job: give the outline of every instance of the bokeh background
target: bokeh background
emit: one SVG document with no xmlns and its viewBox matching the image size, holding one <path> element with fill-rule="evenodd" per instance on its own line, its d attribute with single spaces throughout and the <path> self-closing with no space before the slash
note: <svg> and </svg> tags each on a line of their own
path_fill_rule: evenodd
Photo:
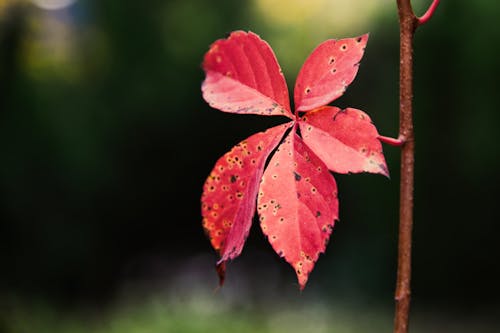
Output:
<svg viewBox="0 0 500 333">
<path fill-rule="evenodd" d="M 392 179 L 371 175 L 336 175 L 340 194 L 340 216 L 326 253 L 321 256 L 305 290 L 299 293 L 293 270 L 272 251 L 257 227 L 253 228 L 242 256 L 229 265 L 226 286 L 216 291 L 215 256 L 201 228 L 199 202 L 203 182 L 218 157 L 242 139 L 285 119 L 226 114 L 209 108 L 201 97 L 201 61 L 211 42 L 236 29 L 252 30 L 272 44 L 291 88 L 302 62 L 316 45 L 327 38 L 353 37 L 370 31 L 369 43 L 358 75 L 344 96 L 333 103 L 338 106 L 359 108 L 367 112 L 383 135 L 398 136 L 398 26 L 395 0 L 266 0 L 228 1 L 176 0 L 168 1 L 74 0 L 0 0 L 0 332 L 387 332 L 391 330 L 396 263 L 398 205 L 399 149 L 384 146 Z M 500 332 L 499 208 L 500 168 L 498 92 L 500 72 L 499 32 L 500 2 L 485 0 L 469 1 L 442 1 L 434 18 L 417 32 L 415 43 L 416 203 L 414 238 L 412 332 Z M 413 0 L 416 13 L 424 12 L 431 0 Z"/>
</svg>

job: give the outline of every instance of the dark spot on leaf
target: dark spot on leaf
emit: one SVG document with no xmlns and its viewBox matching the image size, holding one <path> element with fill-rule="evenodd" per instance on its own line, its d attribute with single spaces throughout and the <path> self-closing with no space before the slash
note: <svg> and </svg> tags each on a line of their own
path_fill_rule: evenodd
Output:
<svg viewBox="0 0 500 333">
<path fill-rule="evenodd" d="M 300 181 L 302 177 L 300 174 L 294 171 L 294 176 L 296 181 Z"/>
</svg>

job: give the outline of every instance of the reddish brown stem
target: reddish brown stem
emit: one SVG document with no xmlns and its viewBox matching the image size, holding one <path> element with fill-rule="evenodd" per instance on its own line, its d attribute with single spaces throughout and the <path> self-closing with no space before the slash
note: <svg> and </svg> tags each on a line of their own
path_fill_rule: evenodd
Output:
<svg viewBox="0 0 500 333">
<path fill-rule="evenodd" d="M 398 264 L 395 297 L 396 304 L 394 328 L 394 333 L 404 333 L 408 332 L 410 302 L 411 291 L 410 287 L 411 275 L 411 255 L 413 215 L 413 193 L 414 171 L 414 144 L 412 98 L 413 90 L 412 74 L 413 58 L 413 50 L 412 45 L 413 35 L 417 25 L 417 19 L 413 13 L 410 0 L 397 0 L 399 13 L 400 33 L 400 134 L 406 138 L 406 142 L 402 145 L 401 162 L 400 197 L 400 217 L 398 251 Z"/>
<path fill-rule="evenodd" d="M 395 298 L 396 303 L 394 327 L 394 333 L 408 333 L 411 287 L 410 289 L 411 275 L 411 260 L 413 217 L 414 164 L 414 153 L 415 143 L 413 127 L 413 112 L 412 108 L 413 88 L 413 79 L 412 75 L 413 63 L 413 38 L 416 28 L 429 20 L 440 1 L 434 0 L 427 12 L 422 17 L 417 18 L 413 11 L 410 0 L 397 0 L 400 29 L 400 115 L 399 138 L 405 138 L 402 143 L 400 193 L 400 216 L 398 250 L 398 262 Z"/>
</svg>

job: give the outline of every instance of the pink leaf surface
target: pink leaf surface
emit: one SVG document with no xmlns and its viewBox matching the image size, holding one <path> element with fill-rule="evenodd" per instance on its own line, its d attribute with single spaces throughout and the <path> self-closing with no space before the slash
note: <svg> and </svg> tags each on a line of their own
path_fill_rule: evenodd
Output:
<svg viewBox="0 0 500 333">
<path fill-rule="evenodd" d="M 319 45 L 311 54 L 305 62 L 299 73 L 294 90 L 294 100 L 297 111 L 309 111 L 321 106 L 326 105 L 339 97 L 343 94 L 347 87 L 354 79 L 358 71 L 359 63 L 363 55 L 368 38 L 367 34 L 358 37 L 338 40 L 328 40 Z"/>
<path fill-rule="evenodd" d="M 335 181 L 325 165 L 303 142 L 293 130 L 278 148 L 269 163 L 263 176 L 258 195 L 258 210 L 261 228 L 275 251 L 289 263 L 295 270 L 301 290 L 303 289 L 318 257 L 324 251 L 333 227 L 334 221 L 338 219 L 338 208 L 337 189 Z"/>
<path fill-rule="evenodd" d="M 382 145 L 378 139 L 379 135 L 369 116 L 362 111 L 352 108 L 342 109 L 327 106 L 312 111 L 303 116 L 299 123 L 302 137 L 304 141 L 328 167 L 332 171 L 339 173 L 353 173 L 364 172 L 377 173 L 388 176 L 388 170 L 382 150 Z"/>
<path fill-rule="evenodd" d="M 206 78 L 202 85 L 203 98 L 213 107 L 225 112 L 266 115 L 283 115 L 293 118 L 290 108 L 288 91 L 285 80 L 274 53 L 268 44 L 257 35 L 251 32 L 235 31 L 226 39 L 219 40 L 212 44 L 204 59 L 203 68 L 206 73 Z"/>
<path fill-rule="evenodd" d="M 290 127 L 290 123 L 271 128 L 264 132 L 255 134 L 235 146 L 218 160 L 216 164 L 205 183 L 201 200 L 202 206 L 203 226 L 209 238 L 214 249 L 218 251 L 221 257 L 218 266 L 218 272 L 222 283 L 224 274 L 225 262 L 238 256 L 241 252 L 249 231 L 255 210 L 257 192 L 267 157 L 276 147 L 282 138 L 286 130 Z"/>
</svg>

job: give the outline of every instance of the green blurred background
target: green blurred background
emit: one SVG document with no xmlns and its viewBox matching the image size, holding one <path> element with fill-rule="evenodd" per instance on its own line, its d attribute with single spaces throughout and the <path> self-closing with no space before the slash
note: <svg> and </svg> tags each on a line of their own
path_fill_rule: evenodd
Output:
<svg viewBox="0 0 500 333">
<path fill-rule="evenodd" d="M 340 194 L 340 216 L 326 253 L 321 256 L 304 292 L 299 293 L 293 270 L 276 256 L 257 227 L 253 228 L 242 256 L 228 266 L 227 286 L 214 293 L 217 283 L 213 266 L 216 258 L 201 228 L 199 202 L 202 184 L 218 157 L 242 139 L 285 119 L 225 114 L 209 108 L 201 98 L 200 87 L 204 75 L 199 64 L 211 43 L 234 29 L 253 30 L 274 48 L 291 88 L 302 62 L 316 45 L 327 38 L 353 37 L 370 31 L 370 40 L 357 78 L 335 105 L 356 107 L 368 112 L 382 135 L 397 136 L 398 116 L 398 26 L 395 0 L 288 0 L 216 1 L 188 0 L 157 1 L 81 0 L 0 0 L 0 332 L 386 332 L 391 331 L 397 237 L 399 160 L 398 148 L 384 146 L 392 180 L 372 175 L 336 175 Z M 500 332 L 499 208 L 500 168 L 498 93 L 500 72 L 499 1 L 442 1 L 434 18 L 417 32 L 415 43 L 416 203 L 414 238 L 412 332 Z M 423 13 L 431 0 L 413 0 L 416 12 Z"/>
</svg>

